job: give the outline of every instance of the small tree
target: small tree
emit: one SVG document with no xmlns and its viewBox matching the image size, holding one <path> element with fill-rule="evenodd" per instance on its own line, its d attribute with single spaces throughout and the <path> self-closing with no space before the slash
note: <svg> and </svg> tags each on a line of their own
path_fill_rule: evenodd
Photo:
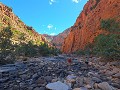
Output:
<svg viewBox="0 0 120 90">
<path fill-rule="evenodd" d="M 4 28 L 2 31 L 1 29 L 0 36 L 0 63 L 5 63 L 3 62 L 7 63 L 7 61 L 5 61 L 5 59 L 11 52 L 12 54 L 13 47 L 11 39 L 13 34 L 11 31 L 11 28 L 9 27 Z"/>
<path fill-rule="evenodd" d="M 34 56 L 38 53 L 37 52 L 35 49 L 35 46 L 33 45 L 31 41 L 29 41 L 28 44 L 25 44 L 25 43 L 17 47 L 16 51 L 16 55 L 23 56 L 33 57 Z"/>
<path fill-rule="evenodd" d="M 48 44 L 44 43 L 40 43 L 42 44 L 38 47 L 39 50 L 38 51 L 40 55 L 44 56 L 48 56 L 50 52 L 50 50 Z"/>
</svg>

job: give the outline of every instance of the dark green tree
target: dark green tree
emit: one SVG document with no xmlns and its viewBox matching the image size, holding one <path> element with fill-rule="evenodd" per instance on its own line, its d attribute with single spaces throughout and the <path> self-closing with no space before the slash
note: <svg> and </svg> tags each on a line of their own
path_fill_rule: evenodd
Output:
<svg viewBox="0 0 120 90">
<path fill-rule="evenodd" d="M 16 55 L 20 56 L 24 56 L 31 57 L 36 56 L 37 52 L 35 48 L 35 44 L 34 46 L 33 44 L 30 40 L 27 45 L 26 43 L 25 45 L 25 43 L 21 45 L 18 46 L 16 50 Z"/>
<path fill-rule="evenodd" d="M 8 55 L 12 53 L 13 49 L 13 47 L 11 39 L 13 34 L 10 27 L 6 27 L 5 29 L 4 27 L 2 31 L 1 29 L 0 36 L 0 63 L 5 63 L 3 62 L 7 63 L 7 61 L 5 61 L 5 59 Z"/>
</svg>

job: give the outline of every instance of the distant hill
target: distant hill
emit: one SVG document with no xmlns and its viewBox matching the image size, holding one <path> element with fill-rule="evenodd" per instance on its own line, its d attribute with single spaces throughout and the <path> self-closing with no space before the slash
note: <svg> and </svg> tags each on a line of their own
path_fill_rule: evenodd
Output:
<svg viewBox="0 0 120 90">
<path fill-rule="evenodd" d="M 66 38 L 70 31 L 69 27 L 68 29 L 67 29 L 61 33 L 55 36 L 47 35 L 48 34 L 43 34 L 43 35 L 49 43 L 56 46 L 56 48 L 61 49 L 61 47 L 63 43 L 65 38 Z"/>
<path fill-rule="evenodd" d="M 51 43 L 55 44 L 56 47 L 60 49 L 61 49 L 63 43 L 65 38 L 66 38 L 70 31 L 70 28 L 67 29 L 61 33 L 53 37 L 53 41 L 52 39 Z"/>
<path fill-rule="evenodd" d="M 19 17 L 14 14 L 11 8 L 1 3 L 0 4 L 0 30 L 2 30 L 2 28 L 9 26 L 10 26 L 13 33 L 13 37 L 12 39 L 13 43 L 18 44 L 19 44 L 20 40 L 19 38 L 22 36 L 26 37 L 25 38 L 24 42 L 28 43 L 26 42 L 31 41 L 35 44 L 40 44 L 42 42 L 47 42 L 45 38 L 43 37 L 45 36 L 41 36 L 43 35 L 37 33 L 32 27 L 28 26 L 23 22 L 21 21 Z"/>
</svg>

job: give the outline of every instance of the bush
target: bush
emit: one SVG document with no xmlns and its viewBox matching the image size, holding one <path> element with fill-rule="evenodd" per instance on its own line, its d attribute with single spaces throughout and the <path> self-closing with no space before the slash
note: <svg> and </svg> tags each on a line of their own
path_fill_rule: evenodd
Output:
<svg viewBox="0 0 120 90">
<path fill-rule="evenodd" d="M 120 33 L 119 35 L 120 29 L 120 23 L 115 21 L 114 19 L 105 19 L 107 20 L 102 20 L 100 25 L 102 29 L 103 29 L 109 32 L 109 34 L 107 35 L 102 34 L 96 37 L 95 42 L 95 43 L 93 50 L 95 54 L 96 52 L 96 54 L 101 56 L 105 58 L 111 60 L 109 59 L 114 60 L 120 60 Z"/>
<path fill-rule="evenodd" d="M 74 52 L 74 54 L 78 55 L 82 56 L 80 55 L 85 55 L 85 50 L 76 50 L 78 51 Z"/>
<path fill-rule="evenodd" d="M 45 43 L 41 44 L 38 48 L 38 50 L 39 54 L 43 56 L 56 55 L 59 53 L 60 53 L 60 51 L 54 47 L 49 47 L 48 44 Z"/>
<path fill-rule="evenodd" d="M 101 56 L 107 59 L 117 60 L 120 59 L 120 35 L 113 34 L 105 35 L 101 34 L 103 35 L 99 35 L 95 40 L 95 44 L 94 51 L 96 54 Z"/>
<path fill-rule="evenodd" d="M 33 45 L 33 43 L 31 42 L 27 43 L 29 44 L 25 44 L 25 43 L 20 45 L 20 46 L 17 47 L 16 51 L 16 55 L 19 56 L 23 56 L 32 57 L 40 55 L 40 56 L 44 56 L 57 55 L 59 52 L 60 54 L 59 50 L 53 47 L 49 47 L 48 44 L 44 43 L 41 43 L 38 47 L 37 45 Z"/>
<path fill-rule="evenodd" d="M 102 20 L 100 25 L 102 29 L 106 30 L 110 32 L 120 32 L 120 23 L 115 21 L 114 19 L 105 19 L 107 20 Z"/>
<path fill-rule="evenodd" d="M 22 44 L 22 45 L 17 47 L 16 50 L 16 55 L 22 56 L 26 56 L 31 57 L 36 56 L 37 52 L 35 49 L 34 45 L 30 42 L 27 43 L 29 44 Z"/>
<path fill-rule="evenodd" d="M 14 56 L 13 54 L 14 50 L 14 45 L 13 47 L 11 39 L 13 34 L 11 31 L 11 28 L 10 27 L 6 27 L 5 29 L 4 27 L 2 31 L 1 29 L 0 36 L 0 64 L 4 64 L 11 63 L 15 60 L 13 60 Z M 11 55 L 13 57 L 10 58 Z M 8 57 L 9 56 L 9 59 Z"/>
</svg>

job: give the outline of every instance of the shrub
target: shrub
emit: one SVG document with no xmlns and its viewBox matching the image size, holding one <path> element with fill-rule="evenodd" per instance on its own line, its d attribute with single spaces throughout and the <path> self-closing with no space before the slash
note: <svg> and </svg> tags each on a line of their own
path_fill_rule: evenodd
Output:
<svg viewBox="0 0 120 90">
<path fill-rule="evenodd" d="M 38 50 L 39 54 L 43 56 L 56 55 L 60 53 L 60 50 L 56 49 L 58 48 L 53 47 L 49 47 L 49 45 L 45 43 L 41 43 L 41 45 L 39 45 Z"/>
<path fill-rule="evenodd" d="M 74 52 L 74 54 L 78 55 L 82 56 L 80 55 L 85 55 L 85 50 L 76 50 L 78 51 Z"/>
<path fill-rule="evenodd" d="M 23 44 L 17 47 L 16 50 L 16 55 L 22 56 L 26 56 L 31 57 L 36 56 L 37 52 L 35 49 L 34 45 L 30 42 L 27 43 L 29 44 Z"/>
<path fill-rule="evenodd" d="M 110 59 L 115 60 L 120 59 L 120 35 L 113 34 L 105 35 L 101 34 L 103 35 L 98 35 L 100 36 L 96 37 L 95 42 L 94 52 L 98 55 L 99 55 L 107 59 Z"/>
<path fill-rule="evenodd" d="M 109 32 L 109 33 L 108 35 L 100 34 L 100 35 L 96 37 L 95 42 L 94 48 L 93 50 L 95 54 L 96 52 L 96 54 L 101 56 L 107 59 L 116 60 L 120 60 L 120 33 L 119 35 L 120 29 L 120 23 L 115 21 L 114 19 L 105 19 L 107 20 L 102 20 L 100 25 L 102 29 L 103 29 Z"/>
<path fill-rule="evenodd" d="M 14 51 L 14 45 L 13 47 L 11 39 L 13 34 L 11 31 L 11 28 L 9 27 L 4 28 L 2 31 L 1 29 L 0 36 L 0 64 L 12 63 L 13 61 L 13 59 L 11 59 L 14 57 L 12 55 Z M 13 57 L 12 58 L 9 58 L 6 57 L 11 56 Z"/>
<path fill-rule="evenodd" d="M 114 19 L 105 19 L 107 20 L 102 20 L 100 25 L 102 29 L 106 30 L 110 32 L 120 32 L 120 23 L 115 21 Z"/>
</svg>

